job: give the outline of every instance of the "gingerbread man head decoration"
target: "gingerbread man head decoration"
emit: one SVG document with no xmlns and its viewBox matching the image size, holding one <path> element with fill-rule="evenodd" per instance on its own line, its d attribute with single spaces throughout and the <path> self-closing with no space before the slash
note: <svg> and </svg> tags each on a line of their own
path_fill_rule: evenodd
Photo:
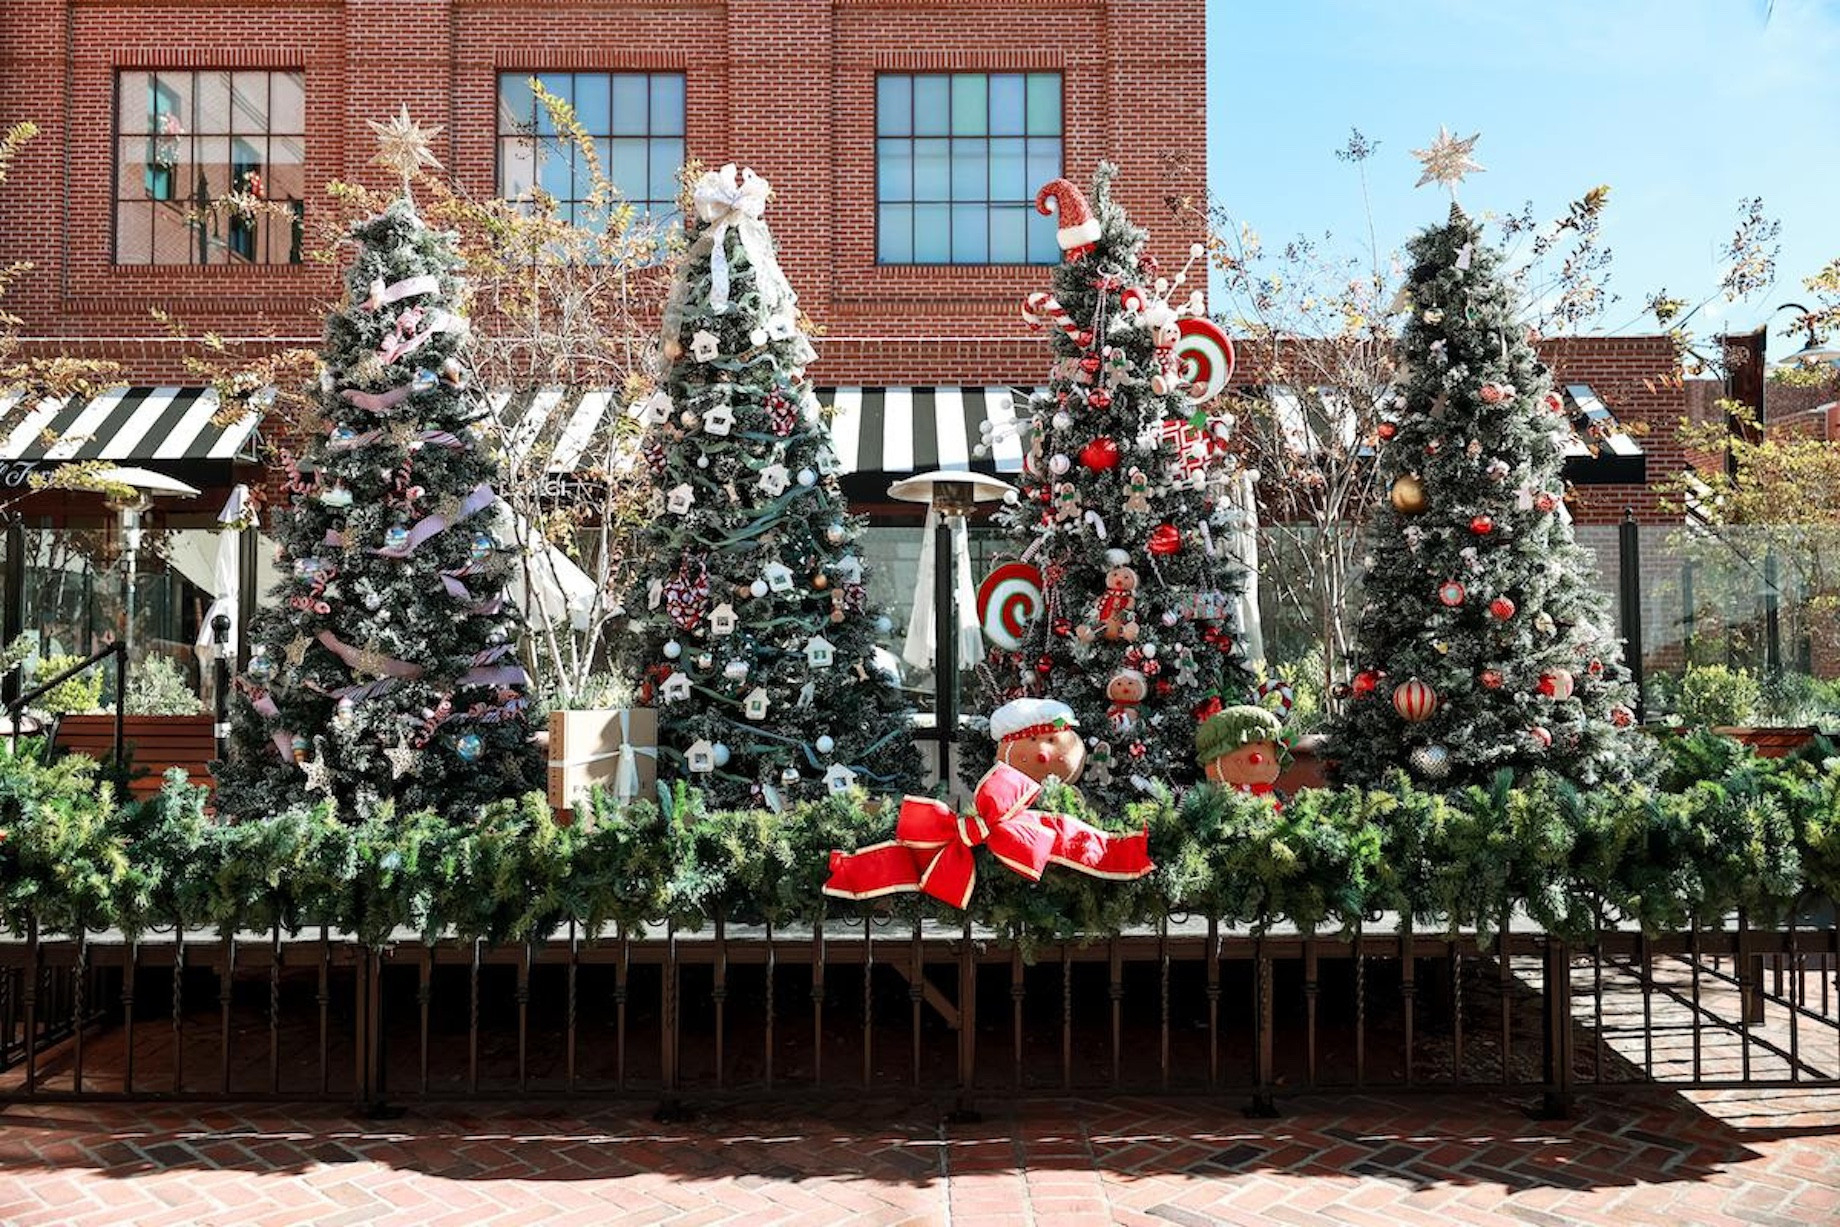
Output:
<svg viewBox="0 0 1840 1227">
<path fill-rule="evenodd" d="M 1036 698 L 1022 698 L 1006 703 L 993 712 L 990 721 L 991 734 L 998 744 L 996 761 L 1015 768 L 1039 783 L 1055 777 L 1068 785 L 1077 782 L 1085 764 L 1086 747 L 1072 709 L 1059 701 Z"/>
</svg>

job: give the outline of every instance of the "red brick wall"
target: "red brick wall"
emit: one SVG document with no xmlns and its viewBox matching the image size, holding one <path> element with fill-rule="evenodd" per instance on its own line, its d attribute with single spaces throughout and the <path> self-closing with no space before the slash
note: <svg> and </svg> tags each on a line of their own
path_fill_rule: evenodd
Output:
<svg viewBox="0 0 1840 1227">
<path fill-rule="evenodd" d="M 1035 382 L 1045 367 L 1043 348 L 1017 329 L 1017 300 L 1046 281 L 1043 269 L 879 267 L 874 262 L 874 78 L 877 70 L 1057 70 L 1064 75 L 1065 172 L 1083 182 L 1101 157 L 1121 163 L 1120 198 L 1151 230 L 1158 259 L 1177 262 L 1194 236 L 1177 226 L 1162 203 L 1168 195 L 1199 194 L 1205 183 L 1203 0 L 448 0 L 8 0 L 0 6 L 0 124 L 30 119 L 42 128 L 0 193 L 1 256 L 37 266 L 7 299 L 36 352 L 115 358 L 133 381 L 183 381 L 182 351 L 150 317 L 155 307 L 228 336 L 315 339 L 336 280 L 324 267 L 118 267 L 111 264 L 114 71 L 127 67 L 297 68 L 306 74 L 308 226 L 324 215 L 323 185 L 334 177 L 383 184 L 366 120 L 387 118 L 406 102 L 418 121 L 446 125 L 434 151 L 469 192 L 493 191 L 496 75 L 501 71 L 663 69 L 686 73 L 688 155 L 705 163 L 748 162 L 775 184 L 771 220 L 802 303 L 825 332 L 815 376 L 825 383 Z M 1173 39 L 1144 40 L 1149 27 L 1179 32 Z"/>
<path fill-rule="evenodd" d="M 1540 355 L 1551 369 L 1555 383 L 1585 383 L 1630 432 L 1647 455 L 1648 485 L 1577 485 L 1571 509 L 1581 526 L 1619 522 L 1628 507 L 1643 524 L 1673 522 L 1661 508 L 1656 488 L 1686 468 L 1687 460 L 1678 429 L 1687 412 L 1687 394 L 1678 376 L 1679 364 L 1671 340 L 1664 336 L 1558 338 L 1541 344 Z"/>
</svg>

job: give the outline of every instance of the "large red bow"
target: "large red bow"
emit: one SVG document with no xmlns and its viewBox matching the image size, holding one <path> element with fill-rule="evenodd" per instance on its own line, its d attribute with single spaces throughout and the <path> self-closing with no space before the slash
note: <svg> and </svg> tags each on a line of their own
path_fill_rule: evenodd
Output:
<svg viewBox="0 0 1840 1227">
<path fill-rule="evenodd" d="M 893 893 L 920 891 L 961 909 L 967 906 L 976 882 L 974 848 L 983 843 L 999 862 L 1032 881 L 1038 881 L 1050 862 L 1096 877 L 1121 880 L 1140 878 L 1155 869 L 1147 853 L 1147 832 L 1112 836 L 1069 816 L 1030 809 L 1042 786 L 1013 767 L 1000 763 L 984 776 L 975 790 L 975 813 L 960 816 L 938 800 L 911 796 L 904 798 L 897 820 L 895 839 L 848 854 L 833 850 L 824 894 L 860 900 Z"/>
</svg>

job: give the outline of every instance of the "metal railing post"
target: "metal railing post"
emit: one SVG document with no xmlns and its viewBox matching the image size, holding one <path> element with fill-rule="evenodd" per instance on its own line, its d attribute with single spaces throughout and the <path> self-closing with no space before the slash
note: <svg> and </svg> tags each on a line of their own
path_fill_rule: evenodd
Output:
<svg viewBox="0 0 1840 1227">
<path fill-rule="evenodd" d="M 216 756 L 221 761 L 227 756 L 229 735 L 229 702 L 230 656 L 229 637 L 232 619 L 221 613 L 213 617 L 211 626 L 214 646 L 213 659 L 214 735 Z"/>
<path fill-rule="evenodd" d="M 1619 588 L 1620 620 L 1624 649 L 1624 658 L 1635 689 L 1635 717 L 1638 724 L 1645 719 L 1645 675 L 1642 633 L 1642 591 L 1639 534 L 1639 528 L 1633 507 L 1626 507 L 1623 520 L 1619 526 Z"/>
</svg>

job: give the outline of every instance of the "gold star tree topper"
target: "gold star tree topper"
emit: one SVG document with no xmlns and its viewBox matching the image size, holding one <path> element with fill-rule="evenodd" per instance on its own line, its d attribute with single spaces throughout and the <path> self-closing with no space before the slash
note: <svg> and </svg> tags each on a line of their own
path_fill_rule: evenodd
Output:
<svg viewBox="0 0 1840 1227">
<path fill-rule="evenodd" d="M 443 131 L 443 125 L 421 126 L 412 121 L 405 103 L 397 116 L 386 123 L 366 121 L 376 134 L 379 151 L 372 160 L 376 164 L 395 170 L 406 184 L 423 165 L 438 170 L 442 167 L 430 148 L 431 141 Z"/>
<path fill-rule="evenodd" d="M 1426 149 L 1412 150 L 1412 156 L 1423 164 L 1424 170 L 1414 187 L 1433 182 L 1440 183 L 1452 192 L 1453 200 L 1456 187 L 1467 174 L 1486 170 L 1471 157 L 1480 133 L 1462 139 L 1454 138 L 1442 124 L 1438 138 Z"/>
</svg>

